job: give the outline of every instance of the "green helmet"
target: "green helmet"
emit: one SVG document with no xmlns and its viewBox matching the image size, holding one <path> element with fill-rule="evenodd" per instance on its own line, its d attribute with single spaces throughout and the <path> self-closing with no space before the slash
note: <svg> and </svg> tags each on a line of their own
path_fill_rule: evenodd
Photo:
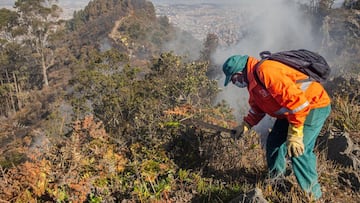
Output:
<svg viewBox="0 0 360 203">
<path fill-rule="evenodd" d="M 246 65 L 248 57 L 248 55 L 242 55 L 244 56 L 238 55 L 233 55 L 227 59 L 223 65 L 223 71 L 226 77 L 225 80 L 224 86 L 227 86 L 231 79 L 231 76 L 235 73 L 243 71 Z"/>
</svg>

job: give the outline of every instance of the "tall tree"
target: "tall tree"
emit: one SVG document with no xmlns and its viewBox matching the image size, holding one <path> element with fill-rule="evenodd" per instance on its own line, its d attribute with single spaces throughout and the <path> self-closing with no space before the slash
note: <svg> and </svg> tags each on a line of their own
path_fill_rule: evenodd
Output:
<svg viewBox="0 0 360 203">
<path fill-rule="evenodd" d="M 61 8 L 55 4 L 58 0 L 17 0 L 15 3 L 15 8 L 20 16 L 20 24 L 24 29 L 26 33 L 24 33 L 24 42 L 31 47 L 35 61 L 34 66 L 41 68 L 41 73 L 43 77 L 43 84 L 45 87 L 49 87 L 49 82 L 47 73 L 48 69 L 55 65 L 55 52 L 56 46 L 53 46 L 51 39 L 51 36 L 55 34 L 60 27 L 58 24 L 59 16 L 61 12 Z"/>
<path fill-rule="evenodd" d="M 0 33 L 1 43 L 2 45 L 7 42 L 13 41 L 14 40 L 14 36 L 16 36 L 16 32 L 14 32 L 18 29 L 15 29 L 17 24 L 18 24 L 18 14 L 14 11 L 4 8 L 3 8 L 1 9 L 0 10 L 0 25 L 1 35 Z"/>
<path fill-rule="evenodd" d="M 24 66 L 25 62 L 26 50 L 18 41 L 18 37 L 24 33 L 20 27 L 18 26 L 19 22 L 19 16 L 17 12 L 3 8 L 4 9 L 0 9 L 0 97 L 1 95 L 0 103 L 3 105 L 0 105 L 0 115 L 4 115 L 6 116 L 13 112 L 15 112 L 19 109 L 21 109 L 24 99 L 25 99 L 22 93 L 22 88 L 26 85 L 27 77 L 28 76 L 24 70 Z"/>
<path fill-rule="evenodd" d="M 209 33 L 206 38 L 203 44 L 203 48 L 201 52 L 201 55 L 200 59 L 209 63 L 209 68 L 207 74 L 211 79 L 215 78 L 222 73 L 219 72 L 220 70 L 217 64 L 215 64 L 211 57 L 216 51 L 219 46 L 219 39 L 217 35 L 212 33 Z"/>
</svg>

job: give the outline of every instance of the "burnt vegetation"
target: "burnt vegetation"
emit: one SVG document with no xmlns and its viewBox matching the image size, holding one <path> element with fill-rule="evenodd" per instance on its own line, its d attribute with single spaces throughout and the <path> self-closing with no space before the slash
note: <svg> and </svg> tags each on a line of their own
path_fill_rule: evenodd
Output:
<svg viewBox="0 0 360 203">
<path fill-rule="evenodd" d="M 214 99 L 219 91 L 215 77 L 218 73 L 217 66 L 211 59 L 211 54 L 218 47 L 216 34 L 209 34 L 205 42 L 199 59 L 195 60 L 162 50 L 163 45 L 172 40 L 178 31 L 165 16 L 156 18 L 153 4 L 144 0 L 93 0 L 82 10 L 75 12 L 72 19 L 66 21 L 59 19 L 59 7 L 50 0 L 39 0 L 23 1 L 17 0 L 13 10 L 0 9 L 0 154 L 0 202 L 129 202 L 227 202 L 255 187 L 262 189 L 264 198 L 271 202 L 310 202 L 311 198 L 304 195 L 292 175 L 279 183 L 268 179 L 264 154 L 258 135 L 254 131 L 244 139 L 234 140 L 227 134 L 182 121 L 194 119 L 231 129 L 236 125 L 232 110 L 225 101 L 214 105 Z M 329 202 L 356 202 L 360 198 L 359 165 L 344 166 L 339 163 L 329 160 L 326 139 L 335 133 L 348 133 L 354 145 L 360 144 L 359 42 L 359 1 L 345 1 L 343 8 L 331 9 L 331 1 L 314 1 L 303 10 L 314 16 L 317 23 L 322 22 L 324 36 L 323 49 L 332 50 L 329 62 L 334 68 L 333 78 L 325 85 L 333 99 L 333 111 L 320 137 L 324 138 L 316 150 L 319 161 L 319 173 L 325 200 Z M 186 43 L 200 43 L 194 39 Z"/>
</svg>

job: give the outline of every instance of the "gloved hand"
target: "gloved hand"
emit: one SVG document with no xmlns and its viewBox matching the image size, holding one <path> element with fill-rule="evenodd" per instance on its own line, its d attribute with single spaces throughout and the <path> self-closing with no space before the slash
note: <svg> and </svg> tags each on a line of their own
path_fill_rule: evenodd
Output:
<svg viewBox="0 0 360 203">
<path fill-rule="evenodd" d="M 287 144 L 288 154 L 291 157 L 297 157 L 303 154 L 304 152 L 303 133 L 303 126 L 296 127 L 290 124 L 288 128 Z"/>
<path fill-rule="evenodd" d="M 240 125 L 233 129 L 233 133 L 234 131 L 233 135 L 235 139 L 239 139 L 242 135 L 242 134 L 247 132 L 251 127 L 247 122 L 243 121 Z"/>
</svg>

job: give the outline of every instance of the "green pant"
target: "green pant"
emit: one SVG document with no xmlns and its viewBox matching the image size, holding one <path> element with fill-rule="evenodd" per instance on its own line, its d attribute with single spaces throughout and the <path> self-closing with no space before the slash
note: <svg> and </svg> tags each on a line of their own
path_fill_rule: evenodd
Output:
<svg viewBox="0 0 360 203">
<path fill-rule="evenodd" d="M 317 137 L 320 132 L 325 121 L 330 113 L 331 109 L 330 105 L 323 108 L 312 109 L 306 119 L 304 126 L 304 140 L 303 138 L 305 149 L 304 154 L 298 157 L 292 157 L 291 159 L 293 171 L 299 184 L 304 191 L 311 194 L 316 199 L 320 198 L 322 194 L 320 186 L 318 182 L 318 177 L 316 160 L 316 156 L 313 151 Z M 277 119 L 271 132 L 268 137 L 266 145 L 266 153 L 269 172 L 271 177 L 276 177 L 277 175 L 284 174 L 286 169 L 286 162 L 287 148 L 286 143 L 287 133 L 289 122 L 285 119 Z"/>
</svg>

